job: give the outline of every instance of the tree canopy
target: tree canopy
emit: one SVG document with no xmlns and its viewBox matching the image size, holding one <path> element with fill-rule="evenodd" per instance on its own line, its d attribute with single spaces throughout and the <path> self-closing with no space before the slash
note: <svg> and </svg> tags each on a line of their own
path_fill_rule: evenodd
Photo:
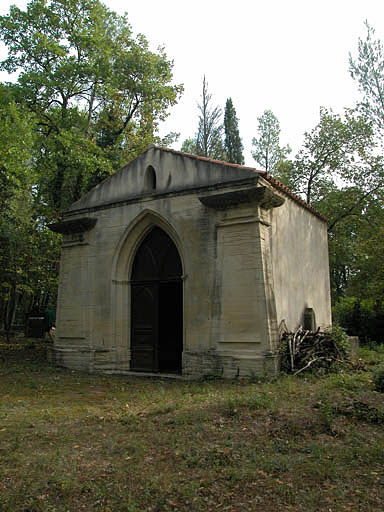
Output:
<svg viewBox="0 0 384 512">
<path fill-rule="evenodd" d="M 198 128 L 195 137 L 187 139 L 183 142 L 182 151 L 191 153 L 216 159 L 224 159 L 224 150 L 222 136 L 223 130 L 222 119 L 222 111 L 219 106 L 212 106 L 212 96 L 208 88 L 208 83 L 204 74 L 201 99 L 198 105 L 199 116 L 198 121 Z"/>
<path fill-rule="evenodd" d="M 17 303 L 26 311 L 34 304 L 41 304 L 56 294 L 60 236 L 50 232 L 46 225 L 60 217 L 62 211 L 85 192 L 145 149 L 151 143 L 170 143 L 176 136 L 172 133 L 162 141 L 157 134 L 159 123 L 167 117 L 170 107 L 177 102 L 184 87 L 172 83 L 172 61 L 168 59 L 164 48 L 152 52 L 144 35 L 135 36 L 126 16 L 121 16 L 110 10 L 98 0 L 31 0 L 25 10 L 12 5 L 8 14 L 0 17 L 0 39 L 6 46 L 9 55 L 0 63 L 0 70 L 17 74 L 16 82 L 0 84 L 0 214 L 0 258 L 2 269 L 0 288 L 0 312 L 5 328 L 11 326 Z"/>
<path fill-rule="evenodd" d="M 335 184 L 338 186 L 352 184 L 359 187 L 365 192 L 370 188 L 376 188 L 381 179 L 381 174 L 376 165 L 377 161 L 372 152 L 375 147 L 372 124 L 366 119 L 347 110 L 343 117 L 334 113 L 330 110 L 323 108 L 320 111 L 320 121 L 312 131 L 304 134 L 304 143 L 293 161 L 292 175 L 290 179 L 290 186 L 310 204 L 316 204 L 334 188 Z"/>
<path fill-rule="evenodd" d="M 243 149 L 243 145 L 240 137 L 238 125 L 238 120 L 236 115 L 236 111 L 233 105 L 232 99 L 228 98 L 225 105 L 224 122 L 224 131 L 225 135 L 224 144 L 225 157 L 226 161 L 242 165 L 244 164 Z"/>
<path fill-rule="evenodd" d="M 224 141 L 224 148 L 226 161 L 242 165 L 244 164 L 243 147 L 239 132 L 237 115 L 231 98 L 228 98 L 225 105 L 224 122 L 224 132 L 225 136 Z"/>
<path fill-rule="evenodd" d="M 37 166 L 43 178 L 38 185 L 42 200 L 51 206 L 51 215 L 55 215 L 101 179 L 143 150 L 150 143 L 155 141 L 158 123 L 167 116 L 168 108 L 175 104 L 183 86 L 172 84 L 172 64 L 161 47 L 156 53 L 149 50 L 148 42 L 143 35 L 135 37 L 126 17 L 117 15 L 97 0 L 32 0 L 24 11 L 15 6 L 11 7 L 9 15 L 0 16 L 0 36 L 8 50 L 8 56 L 0 65 L 0 69 L 10 72 L 19 71 L 17 83 L 12 89 L 16 101 L 24 104 L 36 116 L 39 153 Z"/>
<path fill-rule="evenodd" d="M 358 105 L 359 110 L 369 118 L 381 132 L 384 130 L 384 54 L 383 45 L 380 40 L 375 38 L 375 31 L 366 20 L 365 24 L 367 31 L 366 40 L 359 39 L 358 44 L 358 55 L 356 61 L 350 53 L 349 61 L 351 77 L 357 81 L 359 90 L 362 94 L 362 99 Z"/>
<path fill-rule="evenodd" d="M 0 83 L 0 263 L 2 270 L 0 285 L 0 315 L 6 329 L 12 324 L 17 304 L 26 312 L 34 302 L 41 303 L 54 296 L 57 279 L 60 236 L 49 232 L 47 225 L 60 217 L 61 212 L 84 193 L 145 149 L 151 143 L 170 144 L 178 137 L 172 132 L 162 140 L 158 135 L 158 128 L 182 93 L 183 87 L 172 82 L 173 63 L 162 48 L 152 51 L 145 36 L 135 35 L 126 15 L 121 16 L 110 10 L 98 0 L 31 0 L 25 10 L 12 6 L 8 14 L 0 17 L 0 39 L 6 46 L 9 55 L 0 63 L 0 70 L 17 74 L 16 82 Z M 258 136 L 252 139 L 253 157 L 259 165 L 284 183 L 328 218 L 332 290 L 334 299 L 347 295 L 384 300 L 383 250 L 384 201 L 384 52 L 382 43 L 371 26 L 366 22 L 366 38 L 358 40 L 356 56 L 349 56 L 349 70 L 361 94 L 361 99 L 356 106 L 349 106 L 342 115 L 322 107 L 317 125 L 305 134 L 302 148 L 289 160 L 290 147 L 280 145 L 280 123 L 271 110 L 265 110 L 258 120 Z M 183 142 L 182 151 L 240 164 L 244 163 L 242 143 L 235 109 L 231 98 L 227 99 L 224 112 L 214 103 L 204 75 L 198 110 L 197 130 L 194 136 Z"/>
<path fill-rule="evenodd" d="M 252 140 L 252 145 L 256 148 L 252 152 L 252 156 L 263 169 L 268 172 L 273 172 L 273 171 L 278 163 L 286 159 L 291 150 L 289 146 L 284 147 L 280 147 L 280 124 L 277 118 L 271 110 L 265 110 L 263 114 L 258 119 L 258 129 L 259 137 L 254 137 Z"/>
</svg>

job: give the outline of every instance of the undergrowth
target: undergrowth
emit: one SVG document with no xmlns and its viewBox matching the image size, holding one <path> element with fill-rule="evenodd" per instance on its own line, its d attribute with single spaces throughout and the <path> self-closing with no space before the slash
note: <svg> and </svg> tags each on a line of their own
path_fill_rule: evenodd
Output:
<svg viewBox="0 0 384 512">
<path fill-rule="evenodd" d="M 312 375 L 282 376 L 274 381 L 252 380 L 192 382 L 85 374 L 51 367 L 45 363 L 45 349 L 43 345 L 15 351 L 4 347 L 0 352 L 0 511 L 25 512 L 49 512 L 84 511 L 88 512 L 247 511 L 359 511 L 384 510 L 384 427 L 381 421 L 384 404 L 384 394 L 375 391 L 373 371 L 383 363 L 384 353 L 365 350 L 363 369 L 318 377 Z"/>
</svg>

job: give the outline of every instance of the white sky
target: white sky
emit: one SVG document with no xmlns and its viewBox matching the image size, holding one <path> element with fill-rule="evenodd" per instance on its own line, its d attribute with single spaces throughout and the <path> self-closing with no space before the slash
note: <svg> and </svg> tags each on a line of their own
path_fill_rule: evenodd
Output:
<svg viewBox="0 0 384 512">
<path fill-rule="evenodd" d="M 239 119 L 239 127 L 245 150 L 246 165 L 257 166 L 250 153 L 252 137 L 257 136 L 257 119 L 265 109 L 271 109 L 281 123 L 281 144 L 289 143 L 295 151 L 299 149 L 305 131 L 309 131 L 318 123 L 320 106 L 330 107 L 340 114 L 344 107 L 351 107 L 358 98 L 357 86 L 349 76 L 348 67 L 349 52 L 356 56 L 358 37 L 365 38 L 365 18 L 376 30 L 376 36 L 384 42 L 384 0 L 261 0 L 257 1 L 197 0 L 188 3 L 174 0 L 138 0 L 134 1 L 104 0 L 105 5 L 122 15 L 126 10 L 134 32 L 145 34 L 153 49 L 163 44 L 169 58 L 174 59 L 174 83 L 184 83 L 185 90 L 183 96 L 161 128 L 162 135 L 170 131 L 180 132 L 180 138 L 174 147 L 179 150 L 183 139 L 195 135 L 198 120 L 197 103 L 201 93 L 203 75 L 206 75 L 213 102 L 224 108 L 226 99 L 231 96 Z M 11 3 L 25 8 L 26 0 L 1 0 L 0 13 L 7 14 Z"/>
</svg>

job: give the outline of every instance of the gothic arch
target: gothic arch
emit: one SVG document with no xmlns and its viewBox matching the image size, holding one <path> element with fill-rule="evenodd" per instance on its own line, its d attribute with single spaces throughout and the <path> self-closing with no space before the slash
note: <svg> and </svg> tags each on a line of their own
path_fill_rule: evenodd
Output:
<svg viewBox="0 0 384 512">
<path fill-rule="evenodd" d="M 176 246 L 181 259 L 183 270 L 183 274 L 185 274 L 185 264 L 181 242 L 176 231 L 170 223 L 160 215 L 153 211 L 146 209 L 138 215 L 134 221 L 127 227 L 117 246 L 113 260 L 112 269 L 112 281 L 117 282 L 126 281 L 130 279 L 133 261 L 137 250 L 144 238 L 151 229 L 156 226 L 162 228 L 172 240 Z"/>
<path fill-rule="evenodd" d="M 170 223 L 160 215 L 150 210 L 144 210 L 136 218 L 126 229 L 117 246 L 113 260 L 112 269 L 112 278 L 111 309 L 113 317 L 112 322 L 112 341 L 120 360 L 125 360 L 128 367 L 131 357 L 131 290 L 132 286 L 131 279 L 132 268 L 135 257 L 143 241 L 154 227 L 158 227 L 166 233 L 174 244 L 180 257 L 182 269 L 181 279 L 183 284 L 185 273 L 185 265 L 181 243 L 176 231 Z M 183 311 L 181 316 L 185 317 Z M 184 288 L 182 283 L 182 293 Z"/>
</svg>

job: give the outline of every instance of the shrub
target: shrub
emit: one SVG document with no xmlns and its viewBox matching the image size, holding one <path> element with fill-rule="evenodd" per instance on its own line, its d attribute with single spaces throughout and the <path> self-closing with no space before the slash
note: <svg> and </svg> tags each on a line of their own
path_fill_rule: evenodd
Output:
<svg viewBox="0 0 384 512">
<path fill-rule="evenodd" d="M 379 392 L 384 393 L 384 365 L 380 365 L 373 373 L 373 381 L 375 388 L 375 390 Z"/>
<path fill-rule="evenodd" d="M 384 343 L 384 306 L 381 300 L 365 299 L 361 300 L 355 297 L 341 297 L 333 307 L 333 320 L 344 328 L 349 335 L 358 336 L 362 343 L 369 343 L 371 342 Z"/>
</svg>

